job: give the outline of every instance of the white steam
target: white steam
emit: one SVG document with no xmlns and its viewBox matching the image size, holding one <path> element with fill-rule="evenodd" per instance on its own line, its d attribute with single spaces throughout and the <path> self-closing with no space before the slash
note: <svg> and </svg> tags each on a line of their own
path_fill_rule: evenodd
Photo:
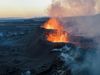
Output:
<svg viewBox="0 0 100 75">
<path fill-rule="evenodd" d="M 52 4 L 49 8 L 48 11 L 48 15 L 54 17 L 60 17 L 64 16 L 62 17 L 67 16 L 74 16 L 87 15 L 92 15 L 96 13 L 96 9 L 95 8 L 96 4 L 96 0 L 53 0 Z"/>
<path fill-rule="evenodd" d="M 93 38 L 94 42 L 95 40 L 96 49 L 94 48 L 95 49 L 90 49 L 94 52 L 91 53 L 91 51 L 89 53 L 89 50 L 85 56 L 85 60 L 83 62 L 79 63 L 75 62 L 77 63 L 71 64 L 72 70 L 73 75 L 79 75 L 77 74 L 84 75 L 100 75 L 100 16 L 99 14 L 94 16 L 90 16 L 74 17 L 69 17 L 65 18 L 61 19 L 63 18 L 58 19 L 62 22 L 60 23 L 63 23 L 65 30 L 71 33 L 72 34 L 86 37 L 87 38 Z M 81 73 L 78 73 L 79 72 Z"/>
<path fill-rule="evenodd" d="M 70 34 L 75 35 L 83 36 L 87 38 L 93 38 L 94 42 L 95 40 L 96 45 L 96 49 L 92 49 L 93 53 L 89 52 L 88 51 L 86 55 L 85 56 L 85 60 L 83 62 L 79 63 L 76 62 L 71 64 L 72 70 L 73 75 L 79 75 L 77 74 L 84 75 L 100 75 L 100 15 L 95 15 L 94 14 L 98 13 L 97 12 L 96 4 L 96 0 L 52 0 L 54 1 L 48 10 L 48 15 L 52 17 L 60 17 L 60 18 L 59 20 L 61 21 L 62 25 L 64 25 L 65 30 L 69 32 Z M 61 55 L 66 59 L 63 60 L 67 61 L 68 57 L 67 59 L 66 53 L 65 55 Z M 82 16 L 80 17 L 69 17 L 67 16 Z M 62 18 L 61 17 L 65 17 L 66 15 L 67 17 L 68 18 Z M 95 16 L 89 16 L 93 14 Z M 78 72 L 82 72 L 83 73 L 78 73 Z"/>
</svg>

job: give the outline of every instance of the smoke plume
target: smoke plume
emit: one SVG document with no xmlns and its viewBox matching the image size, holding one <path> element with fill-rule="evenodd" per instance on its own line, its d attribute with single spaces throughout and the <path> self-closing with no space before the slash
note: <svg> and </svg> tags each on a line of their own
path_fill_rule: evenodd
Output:
<svg viewBox="0 0 100 75">
<path fill-rule="evenodd" d="M 72 70 L 73 75 L 78 75 L 78 73 L 78 72 L 82 72 L 83 73 L 79 73 L 79 75 L 100 75 L 100 68 L 99 70 L 100 66 L 100 15 L 95 15 L 93 14 L 96 14 L 98 9 L 97 10 L 96 0 L 54 0 L 54 1 L 50 7 L 49 7 L 48 11 L 48 15 L 52 17 L 60 17 L 59 19 L 61 21 L 62 25 L 64 25 L 65 30 L 71 34 L 74 35 L 82 36 L 88 38 L 92 38 L 94 40 L 96 47 L 97 48 L 93 49 L 90 50 L 94 52 L 87 52 L 84 58 L 86 59 L 82 62 L 80 63 L 76 63 L 72 64 L 74 63 L 71 64 Z M 80 17 L 69 17 L 67 16 L 82 16 Z M 68 18 L 61 18 L 61 17 L 65 17 L 66 15 L 67 17 Z M 67 59 L 65 59 L 63 60 L 67 61 Z M 89 16 L 92 15 L 93 15 L 95 16 Z M 65 58 L 67 58 L 66 55 Z"/>
<path fill-rule="evenodd" d="M 99 70 L 100 66 L 100 29 L 99 31 L 100 25 L 100 14 L 97 15 L 93 16 L 87 16 L 73 17 L 69 17 L 65 18 L 61 19 L 63 18 L 58 19 L 62 22 L 60 23 L 63 23 L 65 30 L 69 32 L 70 34 L 75 35 L 82 36 L 86 38 L 92 38 L 94 40 L 96 48 L 92 49 L 91 50 L 90 52 L 88 51 L 85 56 L 84 58 L 86 59 L 81 63 L 77 63 L 71 64 L 72 70 L 73 75 L 78 75 L 78 74 L 79 73 L 79 75 L 96 75 L 100 75 L 100 68 Z M 81 73 L 78 72 L 83 72 Z M 66 62 L 66 59 L 65 60 Z"/>
<path fill-rule="evenodd" d="M 61 17 L 64 16 L 62 17 L 67 16 L 74 16 L 87 15 L 92 15 L 96 13 L 95 7 L 96 5 L 96 0 L 53 0 L 52 4 L 49 8 L 48 11 L 48 15 L 54 17 Z"/>
</svg>

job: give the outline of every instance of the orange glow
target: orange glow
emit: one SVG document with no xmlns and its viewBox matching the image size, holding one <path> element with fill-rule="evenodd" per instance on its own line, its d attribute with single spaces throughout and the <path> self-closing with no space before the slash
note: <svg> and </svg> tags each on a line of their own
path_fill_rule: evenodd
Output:
<svg viewBox="0 0 100 75">
<path fill-rule="evenodd" d="M 63 30 L 63 28 L 55 18 L 52 18 L 48 20 L 49 21 L 45 23 L 42 27 L 46 29 L 54 29 L 59 30 Z"/>
<path fill-rule="evenodd" d="M 69 41 L 68 38 L 68 34 L 66 32 L 60 31 L 56 31 L 47 35 L 47 40 L 53 42 L 68 42 Z"/>
<path fill-rule="evenodd" d="M 58 19 L 52 18 L 47 22 L 46 22 L 42 27 L 46 29 L 50 29 L 55 30 L 53 32 L 49 32 L 46 36 L 47 36 L 47 40 L 51 42 L 68 42 L 69 41 L 68 37 L 68 33 L 64 31 L 62 24 L 61 26 L 60 23 L 56 20 Z"/>
</svg>

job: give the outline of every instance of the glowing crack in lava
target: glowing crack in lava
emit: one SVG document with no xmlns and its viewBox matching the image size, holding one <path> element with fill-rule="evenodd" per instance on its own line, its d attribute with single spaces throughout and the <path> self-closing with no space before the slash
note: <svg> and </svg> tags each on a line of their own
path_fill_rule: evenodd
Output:
<svg viewBox="0 0 100 75">
<path fill-rule="evenodd" d="M 42 27 L 46 29 L 48 29 L 55 30 L 46 34 L 47 38 L 48 41 L 53 42 L 63 42 L 65 43 L 69 42 L 68 35 L 68 33 L 64 31 L 64 29 L 62 25 L 60 25 L 60 23 L 56 20 L 58 19 L 52 18 L 48 20 Z"/>
</svg>

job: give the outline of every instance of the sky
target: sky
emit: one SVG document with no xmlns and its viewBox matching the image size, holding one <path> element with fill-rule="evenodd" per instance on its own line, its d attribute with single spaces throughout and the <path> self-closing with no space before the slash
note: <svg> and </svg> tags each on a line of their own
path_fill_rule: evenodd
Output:
<svg viewBox="0 0 100 75">
<path fill-rule="evenodd" d="M 41 16 L 45 16 L 50 15 L 48 13 L 48 9 L 52 4 L 53 1 L 62 1 L 60 0 L 0 0 L 0 18 L 11 17 L 28 17 Z M 96 7 L 95 7 L 97 11 L 97 13 L 100 12 L 100 0 L 95 0 L 96 2 Z M 71 0 L 74 1 L 76 0 Z M 65 0 L 67 1 L 69 0 Z"/>
<path fill-rule="evenodd" d="M 0 0 L 0 17 L 26 17 L 39 16 L 46 15 L 46 11 L 47 7 L 51 4 L 51 1 L 49 0 Z"/>
</svg>

